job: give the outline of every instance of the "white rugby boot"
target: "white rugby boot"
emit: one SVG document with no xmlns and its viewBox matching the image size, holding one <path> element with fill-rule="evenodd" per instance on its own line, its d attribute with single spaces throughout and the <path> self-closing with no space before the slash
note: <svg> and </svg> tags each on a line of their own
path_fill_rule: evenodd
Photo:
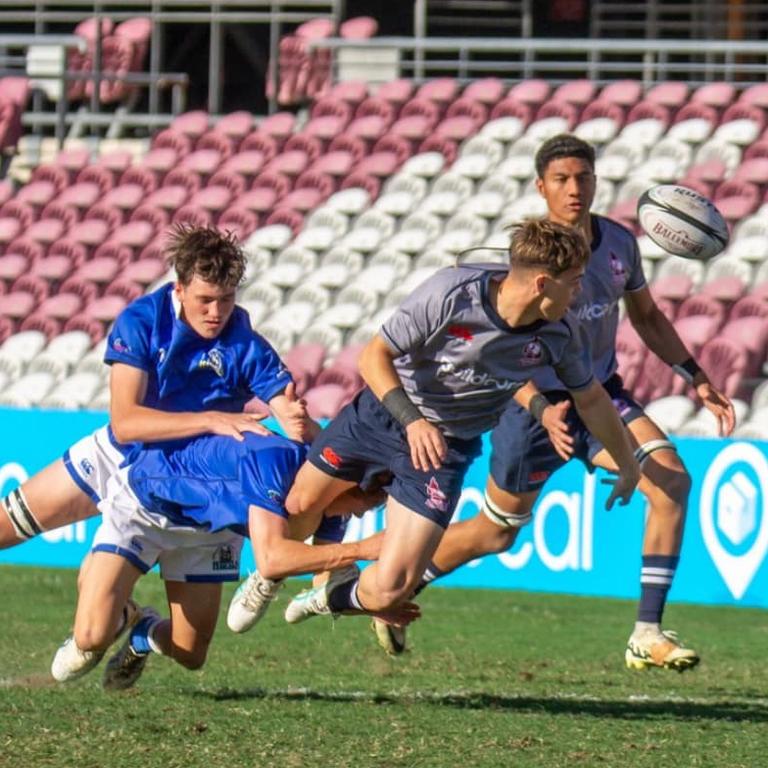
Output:
<svg viewBox="0 0 768 768">
<path fill-rule="evenodd" d="M 700 661 L 699 655 L 692 649 L 684 647 L 674 631 L 655 629 L 646 629 L 632 634 L 628 640 L 625 655 L 626 666 L 631 669 L 643 670 L 655 667 L 669 669 L 681 672 L 695 667 Z"/>
<path fill-rule="evenodd" d="M 338 586 L 358 578 L 360 572 L 356 564 L 332 572 L 327 582 L 321 586 L 300 592 L 288 605 L 285 612 L 285 621 L 292 624 L 301 622 L 315 615 L 334 615 L 328 605 L 328 598 L 331 591 Z"/>
<path fill-rule="evenodd" d="M 230 630 L 236 633 L 243 633 L 251 629 L 265 614 L 271 602 L 275 600 L 278 592 L 284 584 L 283 580 L 274 581 L 261 576 L 257 570 L 239 585 L 230 602 L 227 615 L 227 624 Z"/>
<path fill-rule="evenodd" d="M 83 651 L 77 645 L 73 636 L 69 636 L 62 644 L 56 652 L 51 665 L 51 673 L 54 679 L 61 683 L 70 682 L 80 678 L 96 667 L 107 651 Z M 123 612 L 123 623 L 121 628 L 114 638 L 116 640 L 136 623 L 140 612 L 139 608 L 133 600 L 129 598 Z"/>
</svg>

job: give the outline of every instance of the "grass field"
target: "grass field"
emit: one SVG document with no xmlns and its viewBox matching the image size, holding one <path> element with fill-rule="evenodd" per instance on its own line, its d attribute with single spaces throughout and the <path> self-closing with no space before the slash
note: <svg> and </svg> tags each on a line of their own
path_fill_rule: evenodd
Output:
<svg viewBox="0 0 768 768">
<path fill-rule="evenodd" d="M 302 584 L 292 581 L 261 625 L 245 636 L 231 635 L 222 619 L 206 668 L 192 674 L 161 658 L 153 658 L 136 689 L 110 696 L 100 690 L 100 669 L 70 686 L 55 685 L 48 676 L 49 660 L 70 625 L 76 574 L 66 571 L 0 566 L 3 619 L 0 623 L 0 766 L 19 768 L 51 766 L 81 768 L 309 767 L 398 766 L 409 767 L 540 766 L 729 766 L 765 766 L 768 761 L 768 616 L 765 611 L 670 605 L 666 624 L 679 630 L 704 656 L 699 669 L 680 675 L 668 671 L 632 672 L 623 669 L 623 646 L 634 619 L 633 603 L 537 594 L 430 588 L 420 598 L 425 618 L 411 629 L 411 650 L 401 658 L 387 658 L 378 648 L 364 618 L 345 618 L 336 622 L 319 618 L 291 628 L 282 622 L 281 609 Z M 162 584 L 152 575 L 138 583 L 138 601 L 162 605 Z"/>
</svg>

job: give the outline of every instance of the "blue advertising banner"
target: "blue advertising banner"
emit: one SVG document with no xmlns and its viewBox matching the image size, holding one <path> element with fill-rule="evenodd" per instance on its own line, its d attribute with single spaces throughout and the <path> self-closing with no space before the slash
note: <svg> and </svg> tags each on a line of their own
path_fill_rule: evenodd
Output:
<svg viewBox="0 0 768 768">
<path fill-rule="evenodd" d="M 541 493 L 531 524 L 523 529 L 511 551 L 472 562 L 441 581 L 444 585 L 514 589 L 632 598 L 639 594 L 639 572 L 645 513 L 645 499 L 637 492 L 628 506 L 606 511 L 604 505 L 609 492 L 604 473 L 590 474 L 576 461 L 554 474 Z M 674 440 L 693 480 L 680 565 L 670 595 L 672 601 L 768 607 L 768 443 L 727 440 L 679 439 Z M 77 439 L 105 423 L 106 415 L 97 413 L 0 410 L 5 435 L 14 436 L 0 445 L 0 493 L 5 494 L 25 478 L 62 454 Z M 31 542 L 0 552 L 0 562 L 77 567 L 99 522 L 97 518 L 44 534 Z M 489 448 L 485 450 L 469 471 L 455 519 L 467 519 L 477 514 L 482 502 Z M 383 527 L 382 510 L 351 521 L 347 538 L 359 538 Z M 249 553 L 243 563 L 244 569 L 254 567 Z"/>
</svg>

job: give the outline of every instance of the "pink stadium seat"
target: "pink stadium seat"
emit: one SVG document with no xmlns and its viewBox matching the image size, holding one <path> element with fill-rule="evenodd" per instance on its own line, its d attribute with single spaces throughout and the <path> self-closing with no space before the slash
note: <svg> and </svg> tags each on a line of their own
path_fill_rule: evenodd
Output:
<svg viewBox="0 0 768 768">
<path fill-rule="evenodd" d="M 75 271 L 76 267 L 71 257 L 64 254 L 53 254 L 38 260 L 31 266 L 30 273 L 35 275 L 57 286 L 67 278 Z"/>
<path fill-rule="evenodd" d="M 631 108 L 627 116 L 627 123 L 631 123 L 639 120 L 652 119 L 659 121 L 664 126 L 665 130 L 671 123 L 671 109 L 661 103 L 645 100 L 639 102 Z"/>
<path fill-rule="evenodd" d="M 30 181 L 49 181 L 54 184 L 56 189 L 59 194 L 74 180 L 65 168 L 53 165 L 40 165 L 35 168 L 30 177 Z"/>
<path fill-rule="evenodd" d="M 380 117 L 387 125 L 391 125 L 397 115 L 398 107 L 391 102 L 379 96 L 372 96 L 363 101 L 357 108 L 354 115 L 355 118 L 362 118 L 372 116 Z"/>
<path fill-rule="evenodd" d="M 501 78 L 491 77 L 476 80 L 466 86 L 462 94 L 462 98 L 478 102 L 490 108 L 503 98 L 506 88 Z"/>
<path fill-rule="evenodd" d="M 690 90 L 688 84 L 682 81 L 667 81 L 655 85 L 648 89 L 645 96 L 645 100 L 654 103 L 659 104 L 673 111 L 680 108 L 687 101 Z"/>
<path fill-rule="evenodd" d="M 550 101 L 570 103 L 578 107 L 582 108 L 587 104 L 595 99 L 597 94 L 597 85 L 591 80 L 585 78 L 567 81 L 556 88 L 549 98 Z"/>
<path fill-rule="evenodd" d="M 356 137 L 366 141 L 370 146 L 385 133 L 388 127 L 386 121 L 379 116 L 373 115 L 354 119 L 347 127 L 346 134 L 351 137 Z"/>
<path fill-rule="evenodd" d="M 15 321 L 21 321 L 30 314 L 36 307 L 38 303 L 33 294 L 25 292 L 10 292 L 0 296 L 0 315 L 11 319 Z"/>
<path fill-rule="evenodd" d="M 705 344 L 701 352 L 698 362 L 707 373 L 713 385 L 729 397 L 739 396 L 743 381 L 748 369 L 749 354 L 742 344 L 731 339 L 720 337 L 715 337 Z"/>
<path fill-rule="evenodd" d="M 221 169 L 216 173 L 227 172 L 237 173 L 247 179 L 253 178 L 256 175 L 263 169 L 266 161 L 263 153 L 257 150 L 242 150 L 223 163 Z"/>
<path fill-rule="evenodd" d="M 297 211 L 285 208 L 277 208 L 271 212 L 265 221 L 265 226 L 277 224 L 284 224 L 292 230 L 294 238 L 301 230 L 304 223 L 304 217 Z"/>
<path fill-rule="evenodd" d="M 343 80 L 332 86 L 329 95 L 345 101 L 355 108 L 368 97 L 368 83 L 362 80 Z"/>
<path fill-rule="evenodd" d="M 306 171 L 299 176 L 296 181 L 295 189 L 312 189 L 318 191 L 324 200 L 336 191 L 336 182 L 333 177 L 328 174 L 320 173 L 313 171 Z"/>
<path fill-rule="evenodd" d="M 150 247 L 162 252 L 162 240 L 155 239 L 142 251 L 141 258 L 125 266 L 120 276 L 123 279 L 131 281 L 145 287 L 160 278 L 167 270 L 167 265 L 164 258 L 152 258 L 144 255 Z"/>
<path fill-rule="evenodd" d="M 96 184 L 104 195 L 113 187 L 115 183 L 113 175 L 110 171 L 103 167 L 98 165 L 92 165 L 84 167 L 77 175 L 76 182 L 86 182 Z"/>
<path fill-rule="evenodd" d="M 733 174 L 733 179 L 751 182 L 764 188 L 768 183 L 768 157 L 753 157 L 742 161 Z"/>
<path fill-rule="evenodd" d="M 303 396 L 306 401 L 309 415 L 315 419 L 333 419 L 345 404 L 349 401 L 347 391 L 340 385 L 331 383 L 325 385 L 311 388 L 305 392 Z"/>
<path fill-rule="evenodd" d="M 45 206 L 41 214 L 41 218 L 53 218 L 61 220 L 64 224 L 67 230 L 80 221 L 82 216 L 81 211 L 72 206 L 55 201 Z"/>
<path fill-rule="evenodd" d="M 113 296 L 117 296 L 122 298 L 127 304 L 144 295 L 144 288 L 138 284 L 123 277 L 119 277 L 114 280 L 104 289 L 104 297 Z"/>
<path fill-rule="evenodd" d="M 731 179 L 723 182 L 715 189 L 713 200 L 725 219 L 731 224 L 738 222 L 755 211 L 761 203 L 760 189 L 752 182 Z"/>
<path fill-rule="evenodd" d="M 375 177 L 355 171 L 344 179 L 341 184 L 341 189 L 358 188 L 364 189 L 368 194 L 372 202 L 378 197 L 381 187 L 381 182 Z"/>
<path fill-rule="evenodd" d="M 185 155 L 180 155 L 175 149 L 167 147 L 152 148 L 143 157 L 141 163 L 141 167 L 153 171 L 159 179 L 164 177 L 167 173 L 177 167 L 180 161 Z"/>
<path fill-rule="evenodd" d="M 35 310 L 30 316 L 23 320 L 19 326 L 19 331 L 35 330 L 44 334 L 48 342 L 62 332 L 62 323 Z"/>
<path fill-rule="evenodd" d="M 146 17 L 135 17 L 126 20 L 117 25 L 114 30 L 114 35 L 123 39 L 130 43 L 132 47 L 132 56 L 130 68 L 133 71 L 139 72 L 143 67 L 144 60 L 147 54 L 152 30 L 152 23 L 150 19 Z"/>
<path fill-rule="evenodd" d="M 263 214 L 272 209 L 278 198 L 277 192 L 273 189 L 268 187 L 258 187 L 246 192 L 233 201 L 232 207 L 250 211 L 258 215 Z"/>
<path fill-rule="evenodd" d="M 35 313 L 50 318 L 61 321 L 67 319 L 77 313 L 83 307 L 83 299 L 79 295 L 72 293 L 60 292 L 55 295 L 48 298 L 40 304 Z"/>
<path fill-rule="evenodd" d="M 768 348 L 768 319 L 757 316 L 749 316 L 729 321 L 720 331 L 719 337 L 739 342 L 747 351 L 748 357 L 746 375 L 752 377 L 758 376 L 765 361 Z"/>
<path fill-rule="evenodd" d="M 92 252 L 97 247 L 106 240 L 110 232 L 110 228 L 107 222 L 101 219 L 87 219 L 72 227 L 67 234 L 67 239 L 85 246 Z"/>
<path fill-rule="evenodd" d="M 405 77 L 384 83 L 379 87 L 376 93 L 377 97 L 382 98 L 392 103 L 397 107 L 399 107 L 406 103 L 414 95 L 416 88 L 414 83 Z"/>
<path fill-rule="evenodd" d="M 280 202 L 280 208 L 286 208 L 298 211 L 300 213 L 305 214 L 320 205 L 328 196 L 320 190 L 316 188 L 306 187 L 308 188 L 298 188 L 286 195 Z"/>
<path fill-rule="evenodd" d="M 169 149 L 174 151 L 178 157 L 185 157 L 193 151 L 194 143 L 194 139 L 188 135 L 170 127 L 159 132 L 153 136 L 151 144 L 151 149 Z"/>
<path fill-rule="evenodd" d="M 172 220 L 173 224 L 187 224 L 196 227 L 209 227 L 214 225 L 214 217 L 210 212 L 203 208 L 187 204 L 178 209 L 174 214 Z"/>
<path fill-rule="evenodd" d="M 283 147 L 283 152 L 296 151 L 301 151 L 306 154 L 310 162 L 314 162 L 323 152 L 323 141 L 317 137 L 301 133 L 291 136 L 285 143 Z"/>
<path fill-rule="evenodd" d="M 750 120 L 757 124 L 760 131 L 764 129 L 766 125 L 766 114 L 762 108 L 739 101 L 728 107 L 723 113 L 720 120 L 721 125 L 734 120 Z"/>
<path fill-rule="evenodd" d="M 643 93 L 642 85 L 639 81 L 626 79 L 606 84 L 601 91 L 599 95 L 599 100 L 603 102 L 612 103 L 625 109 L 629 109 L 642 99 Z"/>
<path fill-rule="evenodd" d="M 231 196 L 236 197 L 243 193 L 248 188 L 248 180 L 242 175 L 235 172 L 220 169 L 209 178 L 207 186 L 212 187 L 221 186 L 229 190 Z"/>
<path fill-rule="evenodd" d="M 295 346 L 283 356 L 284 363 L 291 373 L 296 385 L 296 395 L 301 398 L 307 390 L 314 385 L 316 378 L 322 370 L 327 351 L 324 345 L 317 343 L 306 343 Z"/>
<path fill-rule="evenodd" d="M 683 300 L 677 312 L 677 317 L 679 320 L 690 316 L 703 316 L 711 318 L 717 323 L 716 329 L 721 327 L 725 321 L 726 316 L 726 312 L 724 304 L 713 297 L 704 294 L 695 294 Z"/>
<path fill-rule="evenodd" d="M 364 39 L 372 37 L 377 34 L 379 26 L 377 20 L 370 16 L 359 16 L 348 19 L 339 26 L 339 36 L 345 39 Z"/>
<path fill-rule="evenodd" d="M 147 195 L 151 194 L 159 187 L 161 178 L 165 175 L 146 167 L 134 166 L 127 169 L 119 178 L 119 184 L 137 184 L 142 187 Z"/>
<path fill-rule="evenodd" d="M 102 244 L 94 251 L 93 260 L 97 260 L 103 258 L 108 258 L 116 262 L 121 271 L 134 260 L 135 255 L 133 250 L 128 246 L 109 240 Z"/>
<path fill-rule="evenodd" d="M 238 146 L 246 136 L 250 134 L 254 128 L 254 118 L 252 113 L 244 110 L 240 110 L 222 116 L 214 125 L 213 130 L 218 132 L 233 139 Z"/>
<path fill-rule="evenodd" d="M 672 274 L 668 276 L 654 281 L 651 286 L 651 292 L 654 297 L 665 298 L 677 303 L 681 302 L 685 299 L 692 293 L 693 283 L 689 276 L 678 274 Z"/>
<path fill-rule="evenodd" d="M 92 318 L 85 316 L 82 312 L 67 320 L 62 331 L 66 332 L 78 330 L 87 333 L 90 337 L 93 344 L 97 344 L 106 334 L 105 324 Z"/>
<path fill-rule="evenodd" d="M 547 81 L 540 79 L 528 79 L 522 81 L 511 87 L 505 98 L 510 98 L 516 101 L 531 105 L 535 109 L 546 101 L 552 91 L 552 87 Z"/>
<path fill-rule="evenodd" d="M 458 146 L 456 142 L 445 137 L 437 136 L 430 136 L 421 143 L 418 149 L 419 153 L 430 152 L 440 152 L 444 158 L 446 167 L 452 165 L 458 155 Z"/>
<path fill-rule="evenodd" d="M 328 153 L 331 154 L 337 151 L 347 152 L 352 155 L 353 161 L 359 161 L 367 153 L 368 149 L 367 145 L 364 139 L 358 136 L 354 136 L 344 132 L 333 139 L 328 148 Z"/>
<path fill-rule="evenodd" d="M 79 209 L 80 211 L 84 211 L 94 205 L 102 194 L 98 185 L 91 182 L 80 182 L 68 187 L 59 195 L 55 202 L 61 204 Z"/>
<path fill-rule="evenodd" d="M 416 144 L 426 139 L 433 131 L 434 125 L 429 119 L 422 115 L 411 115 L 406 117 L 402 117 L 390 126 L 389 135 L 399 136 L 409 140 L 410 143 Z"/>
<path fill-rule="evenodd" d="M 15 192 L 15 186 L 7 179 L 3 179 L 5 180 L 0 180 L 0 206 L 1 206 L 10 200 L 14 196 Z"/>
<path fill-rule="evenodd" d="M 0 279 L 7 290 L 16 279 L 27 272 L 30 268 L 30 260 L 22 254 L 7 254 L 0 257 Z"/>
<path fill-rule="evenodd" d="M 212 129 L 201 136 L 196 142 L 195 147 L 195 151 L 206 150 L 213 150 L 219 153 L 221 161 L 225 161 L 235 154 L 238 145 L 237 141 L 233 138 L 223 134 L 214 129 Z"/>
<path fill-rule="evenodd" d="M 522 101 L 518 101 L 508 96 L 498 102 L 491 112 L 490 119 L 495 120 L 504 117 L 514 117 L 519 119 L 523 125 L 523 127 L 527 127 L 533 120 L 534 112 L 533 107 L 529 104 Z"/>
<path fill-rule="evenodd" d="M 23 256 L 31 263 L 45 256 L 46 248 L 39 243 L 22 236 L 11 241 L 6 248 L 6 255 L 15 254 L 19 254 Z"/>
<path fill-rule="evenodd" d="M 768 157 L 768 140 L 761 138 L 746 148 L 742 160 L 744 161 L 756 158 L 763 158 Z"/>
<path fill-rule="evenodd" d="M 283 174 L 290 178 L 294 178 L 307 169 L 310 163 L 310 158 L 306 151 L 299 149 L 286 149 L 266 165 L 264 170 L 268 172 L 275 172 Z"/>
<path fill-rule="evenodd" d="M 618 203 L 609 211 L 608 216 L 617 221 L 625 226 L 638 236 L 641 232 L 637 215 L 637 199 L 632 198 Z"/>
<path fill-rule="evenodd" d="M 69 173 L 70 177 L 74 177 L 81 171 L 90 164 L 91 154 L 90 150 L 85 148 L 74 148 L 62 150 L 58 153 L 53 164 L 65 169 Z"/>
<path fill-rule="evenodd" d="M 313 162 L 309 169 L 315 172 L 326 173 L 333 177 L 338 177 L 347 175 L 351 170 L 354 165 L 356 160 L 353 154 L 348 151 L 333 150 L 326 153 Z M 376 146 L 382 141 L 383 139 L 378 142 Z"/>
<path fill-rule="evenodd" d="M 566 119 L 569 131 L 576 125 L 579 120 L 581 109 L 578 105 L 566 101 L 560 102 L 551 100 L 544 103 L 537 111 L 535 119 L 540 120 L 553 117 L 558 117 Z"/>
<path fill-rule="evenodd" d="M 457 98 L 460 89 L 457 79 L 450 77 L 436 78 L 438 79 L 429 80 L 420 86 L 416 91 L 415 98 L 430 100 L 443 108 L 452 101 Z"/>
<path fill-rule="evenodd" d="M 169 211 L 161 207 L 148 204 L 144 204 L 137 207 L 130 215 L 128 220 L 129 222 L 138 221 L 145 221 L 151 225 L 155 233 L 159 232 L 167 227 L 171 221 L 172 215 Z"/>
<path fill-rule="evenodd" d="M 108 192 L 103 198 L 103 204 L 110 205 L 125 211 L 130 211 L 136 208 L 146 197 L 145 192 L 142 186 L 135 184 L 121 184 Z"/>
<path fill-rule="evenodd" d="M 732 83 L 724 82 L 711 82 L 698 87 L 691 96 L 691 102 L 703 104 L 714 108 L 721 111 L 730 105 L 736 98 L 736 88 Z"/>
<path fill-rule="evenodd" d="M 130 72 L 134 54 L 134 48 L 130 41 L 114 36 L 109 36 L 102 41 L 101 60 L 103 74 L 119 77 L 124 76 Z M 111 80 L 105 80 L 100 81 L 99 88 L 99 98 L 101 103 L 108 104 L 124 100 L 135 91 L 135 86 L 131 86 L 123 79 Z M 93 81 L 87 81 L 85 85 L 85 98 L 90 98 L 94 90 L 95 85 Z"/>
<path fill-rule="evenodd" d="M 752 317 L 754 316 L 768 319 L 768 301 L 763 297 L 749 294 L 736 301 L 732 307 L 728 316 L 729 321 L 736 320 L 745 317 Z"/>
<path fill-rule="evenodd" d="M 6 76 L 0 78 L 0 100 L 5 101 L 10 101 L 22 109 L 26 107 L 31 89 L 29 78 L 25 77 Z"/>
<path fill-rule="evenodd" d="M 397 155 L 392 152 L 376 152 L 361 160 L 355 167 L 355 172 L 370 175 L 377 177 L 387 177 L 391 175 L 399 168 L 400 164 Z"/>
<path fill-rule="evenodd" d="M 89 247 L 81 243 L 74 241 L 69 238 L 64 238 L 52 244 L 45 259 L 40 261 L 47 261 L 53 257 L 62 256 L 66 257 L 70 262 L 73 268 L 77 268 L 89 257 L 90 253 Z"/>
<path fill-rule="evenodd" d="M 605 101 L 601 98 L 588 104 L 584 109 L 580 117 L 580 122 L 601 118 L 608 118 L 613 120 L 616 124 L 619 130 L 623 127 L 625 120 L 625 116 L 624 109 L 617 104 L 609 101 Z"/>
<path fill-rule="evenodd" d="M 296 118 L 294 114 L 285 111 L 275 113 L 263 119 L 259 124 L 258 128 L 261 133 L 269 136 L 275 140 L 279 147 L 290 136 L 294 129 Z"/>
<path fill-rule="evenodd" d="M 61 237 L 65 234 L 67 228 L 65 224 L 62 220 L 53 218 L 46 218 L 38 221 L 29 226 L 25 231 L 24 236 L 41 244 L 47 249 L 53 242 Z"/>
<path fill-rule="evenodd" d="M 708 122 L 713 126 L 718 124 L 719 119 L 717 110 L 713 106 L 698 102 L 689 102 L 676 112 L 673 122 L 675 124 L 686 120 L 697 119 L 704 120 Z"/>
<path fill-rule="evenodd" d="M 178 167 L 168 173 L 163 181 L 163 186 L 184 186 L 190 196 L 200 190 L 203 186 L 203 179 L 201 175 L 190 169 L 186 168 Z"/>
<path fill-rule="evenodd" d="M 353 109 L 350 104 L 343 100 L 327 95 L 315 101 L 310 110 L 310 114 L 311 118 L 329 117 L 335 117 L 340 119 L 347 123 L 352 119 Z"/>
<path fill-rule="evenodd" d="M 479 125 L 473 118 L 466 116 L 457 116 L 455 117 L 447 117 L 440 122 L 435 128 L 435 135 L 453 140 L 459 142 L 463 141 L 476 133 L 478 129 Z"/>
<path fill-rule="evenodd" d="M 100 293 L 118 274 L 120 270 L 120 266 L 115 258 L 105 257 L 95 258 L 85 262 L 73 275 L 73 278 L 92 282 L 98 287 Z"/>
<path fill-rule="evenodd" d="M 124 212 L 120 209 L 110 205 L 102 203 L 98 203 L 93 206 L 85 213 L 83 221 L 98 220 L 105 222 L 108 226 L 109 232 L 118 227 L 125 221 L 126 216 Z"/>
<path fill-rule="evenodd" d="M 101 155 L 98 159 L 97 164 L 112 172 L 116 181 L 123 172 L 131 165 L 133 157 L 130 152 L 121 150 L 114 150 Z"/>
<path fill-rule="evenodd" d="M 188 204 L 194 206 L 203 208 L 215 214 L 219 213 L 227 207 L 232 199 L 232 194 L 228 188 L 223 186 L 208 186 L 193 195 L 190 199 Z"/>
<path fill-rule="evenodd" d="M 23 228 L 17 219 L 9 217 L 0 217 L 0 254 L 4 253 L 7 244 L 17 237 L 18 237 Z"/>
<path fill-rule="evenodd" d="M 113 230 L 110 240 L 115 243 L 129 247 L 137 254 L 152 240 L 155 235 L 154 227 L 147 221 L 131 221 Z"/>
<path fill-rule="evenodd" d="M 402 108 L 399 114 L 400 119 L 408 117 L 417 116 L 425 118 L 431 126 L 435 126 L 440 119 L 443 111 L 440 105 L 436 102 L 417 95 L 406 103 Z"/>
<path fill-rule="evenodd" d="M 51 286 L 49 282 L 43 278 L 36 275 L 27 273 L 17 278 L 11 286 L 10 292 L 21 292 L 31 294 L 35 299 L 36 304 L 39 304 L 51 295 Z"/>
<path fill-rule="evenodd" d="M 196 150 L 182 159 L 179 167 L 193 171 L 202 177 L 206 178 L 216 171 L 220 165 L 222 160 L 221 153 L 216 150 L 210 149 Z"/>
<path fill-rule="evenodd" d="M 314 137 L 320 140 L 324 146 L 346 127 L 348 120 L 334 116 L 324 116 L 310 119 L 302 130 L 302 134 Z"/>
<path fill-rule="evenodd" d="M 39 211 L 57 195 L 57 191 L 55 185 L 49 181 L 32 181 L 20 189 L 15 198 L 18 202 L 22 202 L 30 205 Z"/>
<path fill-rule="evenodd" d="M 182 206 L 189 197 L 189 191 L 184 185 L 172 185 L 170 186 L 165 186 L 152 192 L 146 199 L 146 204 L 171 212 Z"/>
<path fill-rule="evenodd" d="M 278 199 L 283 197 L 292 189 L 293 185 L 291 179 L 283 174 L 275 172 L 264 171 L 255 178 L 252 183 L 252 189 L 265 188 L 265 187 L 274 191 Z"/>
<path fill-rule="evenodd" d="M 34 207 L 29 204 L 12 199 L 4 204 L 0 208 L 0 217 L 16 219 L 24 230 L 33 223 L 37 218 L 37 213 Z"/>
<path fill-rule="evenodd" d="M 489 110 L 487 106 L 482 103 L 463 96 L 449 105 L 445 115 L 446 118 L 459 117 L 466 117 L 472 119 L 478 128 L 488 120 Z"/>
<path fill-rule="evenodd" d="M 382 152 L 395 155 L 397 159 L 397 166 L 400 167 L 406 160 L 410 158 L 413 152 L 413 148 L 411 143 L 407 138 L 393 134 L 386 134 L 379 139 L 373 146 L 373 154 Z M 345 153 L 352 165 L 352 157 L 349 153 Z M 333 175 L 344 175 L 349 172 L 349 168 L 342 173 Z M 322 162 L 323 158 L 321 158 L 318 163 Z"/>
<path fill-rule="evenodd" d="M 736 276 L 729 275 L 716 278 L 707 282 L 700 288 L 700 292 L 705 295 L 710 296 L 724 303 L 729 307 L 736 301 L 743 296 L 746 290 L 745 284 Z"/>
<path fill-rule="evenodd" d="M 223 231 L 230 231 L 236 236 L 239 241 L 243 241 L 259 227 L 259 216 L 253 212 L 243 208 L 230 208 L 219 216 L 217 227 Z"/>
<path fill-rule="evenodd" d="M 759 107 L 763 109 L 768 109 L 768 83 L 755 83 L 745 88 L 738 99 L 739 102 L 750 105 Z"/>
<path fill-rule="evenodd" d="M 209 129 L 209 116 L 207 112 L 203 110 L 195 110 L 183 113 L 175 117 L 170 124 L 170 128 L 176 132 L 183 134 L 191 138 L 193 142 Z"/>
</svg>

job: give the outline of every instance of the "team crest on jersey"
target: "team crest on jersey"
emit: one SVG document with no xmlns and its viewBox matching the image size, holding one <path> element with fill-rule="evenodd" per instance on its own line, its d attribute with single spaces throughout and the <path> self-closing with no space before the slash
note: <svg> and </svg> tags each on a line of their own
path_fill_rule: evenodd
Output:
<svg viewBox="0 0 768 768">
<path fill-rule="evenodd" d="M 609 264 L 610 270 L 614 284 L 623 285 L 626 280 L 626 270 L 622 261 L 612 252 L 609 253 Z"/>
<path fill-rule="evenodd" d="M 474 337 L 474 334 L 467 327 L 459 325 L 450 325 L 447 330 L 447 335 L 457 340 L 468 343 L 472 341 Z"/>
<path fill-rule="evenodd" d="M 448 499 L 446 495 L 439 486 L 437 479 L 433 476 L 425 486 L 427 495 L 426 507 L 442 512 L 447 511 L 448 505 Z"/>
<path fill-rule="evenodd" d="M 621 398 L 613 398 L 612 402 L 619 416 L 623 418 L 630 412 L 631 408 L 629 403 L 625 399 Z"/>
<path fill-rule="evenodd" d="M 215 550 L 212 559 L 212 569 L 215 571 L 239 571 L 239 564 L 234 549 L 231 545 L 222 545 Z"/>
<path fill-rule="evenodd" d="M 282 505 L 283 501 L 283 495 L 280 491 L 273 489 L 268 489 L 266 493 L 269 499 L 275 503 Z"/>
<path fill-rule="evenodd" d="M 543 358 L 543 350 L 541 342 L 538 338 L 534 338 L 533 340 L 527 343 L 523 349 L 521 360 L 521 364 L 526 366 L 541 365 Z"/>
<path fill-rule="evenodd" d="M 224 362 L 220 351 L 214 348 L 203 354 L 203 355 L 198 365 L 199 368 L 207 368 L 211 369 L 220 377 L 222 377 L 224 373 Z"/>
<path fill-rule="evenodd" d="M 321 452 L 320 457 L 324 462 L 333 468 L 336 469 L 340 468 L 342 461 L 341 457 L 329 446 L 325 446 Z"/>
</svg>

